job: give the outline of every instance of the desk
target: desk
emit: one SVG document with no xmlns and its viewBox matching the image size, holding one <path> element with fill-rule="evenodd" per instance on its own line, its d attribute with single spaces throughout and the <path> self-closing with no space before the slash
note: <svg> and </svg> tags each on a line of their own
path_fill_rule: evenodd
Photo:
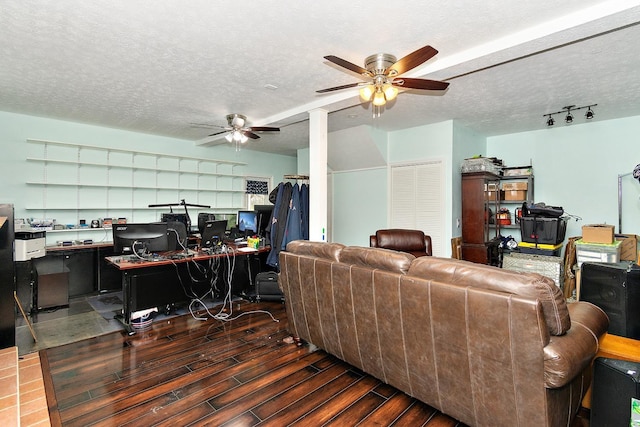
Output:
<svg viewBox="0 0 640 427">
<path fill-rule="evenodd" d="M 184 302 L 190 300 L 193 293 L 199 297 L 212 290 L 212 279 L 217 277 L 216 288 L 221 297 L 229 292 L 233 295 L 242 295 L 253 282 L 256 274 L 261 271 L 271 248 L 265 247 L 252 251 L 245 251 L 241 248 L 231 248 L 228 253 L 213 254 L 197 251 L 186 257 L 181 251 L 161 254 L 151 260 L 138 260 L 128 257 L 114 256 L 105 258 L 107 262 L 119 270 L 121 274 L 123 297 L 123 311 L 121 320 L 130 335 L 134 332 L 131 326 L 131 313 L 155 307 L 164 307 L 174 303 Z"/>
<path fill-rule="evenodd" d="M 633 339 L 610 334 L 607 333 L 599 339 L 599 350 L 595 357 L 602 357 L 625 360 L 636 362 L 640 362 L 640 341 Z M 591 405 L 591 387 L 589 387 L 583 399 L 582 403 L 582 407 L 590 409 Z"/>
</svg>

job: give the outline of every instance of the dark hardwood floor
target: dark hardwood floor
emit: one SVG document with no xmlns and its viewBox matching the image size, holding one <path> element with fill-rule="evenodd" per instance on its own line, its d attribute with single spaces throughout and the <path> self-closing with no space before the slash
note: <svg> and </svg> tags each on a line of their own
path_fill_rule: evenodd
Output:
<svg viewBox="0 0 640 427">
<path fill-rule="evenodd" d="M 52 425 L 86 426 L 91 425 L 119 426 L 128 425 L 142 426 L 151 425 L 184 426 L 189 425 L 242 426 L 265 425 L 279 426 L 295 424 L 318 426 L 384 425 L 440 427 L 463 425 L 455 420 L 338 360 L 322 351 L 285 342 L 289 336 L 284 306 L 279 303 L 252 303 L 244 302 L 234 303 L 234 315 L 252 310 L 267 310 L 280 322 L 276 322 L 266 313 L 248 314 L 229 322 L 215 320 L 199 321 L 187 315 L 154 324 L 148 329 L 131 336 L 118 332 L 40 351 Z M 584 419 L 578 419 L 574 426 L 588 426 Z"/>
</svg>

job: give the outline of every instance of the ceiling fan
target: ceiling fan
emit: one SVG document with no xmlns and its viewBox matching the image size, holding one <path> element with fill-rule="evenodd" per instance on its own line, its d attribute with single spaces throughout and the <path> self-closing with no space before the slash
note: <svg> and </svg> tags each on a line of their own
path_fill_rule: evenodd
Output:
<svg viewBox="0 0 640 427">
<path fill-rule="evenodd" d="M 341 67 L 359 74 L 365 78 L 367 82 L 359 82 L 318 90 L 318 94 L 360 86 L 360 97 L 367 102 L 372 100 L 374 107 L 380 107 L 397 96 L 398 88 L 443 91 L 449 86 L 448 82 L 417 78 L 399 77 L 404 73 L 427 61 L 439 52 L 428 44 L 398 60 L 395 56 L 382 53 L 369 56 L 364 61 L 364 68 L 333 55 L 325 56 L 325 59 Z"/>
<path fill-rule="evenodd" d="M 246 116 L 234 113 L 226 116 L 228 124 L 228 126 L 215 126 L 224 129 L 224 132 L 220 132 L 214 133 L 209 136 L 219 135 L 227 132 L 225 138 L 228 142 L 243 143 L 247 142 L 249 138 L 252 139 L 258 139 L 261 137 L 253 132 L 261 132 L 265 131 L 274 132 L 280 131 L 280 129 L 276 127 L 249 127 L 245 126 L 246 122 Z"/>
</svg>

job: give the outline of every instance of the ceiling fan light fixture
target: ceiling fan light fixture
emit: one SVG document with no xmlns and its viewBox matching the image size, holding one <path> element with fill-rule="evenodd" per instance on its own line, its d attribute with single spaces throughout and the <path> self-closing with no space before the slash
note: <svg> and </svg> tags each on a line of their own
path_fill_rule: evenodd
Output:
<svg viewBox="0 0 640 427">
<path fill-rule="evenodd" d="M 374 94 L 375 90 L 375 86 L 373 85 L 369 85 L 362 87 L 360 90 L 360 97 L 366 102 L 367 102 L 371 100 Z"/>
<path fill-rule="evenodd" d="M 239 132 L 237 133 L 240 133 L 240 143 L 244 143 L 243 144 L 247 142 L 248 141 L 248 137 L 245 135 Z"/>
<path fill-rule="evenodd" d="M 394 86 L 388 83 L 383 86 L 383 88 L 384 94 L 387 101 L 388 101 L 394 100 L 398 93 L 398 89 Z"/>
<path fill-rule="evenodd" d="M 385 105 L 386 101 L 384 92 L 381 90 L 376 90 L 376 91 L 373 98 L 373 105 L 377 106 L 381 106 Z"/>
<path fill-rule="evenodd" d="M 233 137 L 232 133 L 227 133 L 229 134 L 225 135 L 225 139 L 230 143 L 233 142 Z"/>
</svg>

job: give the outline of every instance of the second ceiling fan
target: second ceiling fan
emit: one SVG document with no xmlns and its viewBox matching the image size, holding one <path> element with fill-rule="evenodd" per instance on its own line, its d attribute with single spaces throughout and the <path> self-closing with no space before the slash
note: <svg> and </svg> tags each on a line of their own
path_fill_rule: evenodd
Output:
<svg viewBox="0 0 640 427">
<path fill-rule="evenodd" d="M 265 131 L 272 132 L 277 132 L 281 130 L 276 127 L 250 127 L 246 126 L 246 116 L 235 113 L 226 116 L 228 124 L 228 126 L 216 126 L 224 129 L 224 131 L 211 134 L 210 136 L 219 135 L 228 132 L 225 138 L 228 142 L 234 143 L 244 143 L 248 141 L 248 139 L 258 139 L 261 137 L 253 132 L 261 132 Z"/>
<path fill-rule="evenodd" d="M 336 65 L 359 74 L 369 81 L 359 82 L 318 90 L 318 94 L 361 86 L 360 95 L 363 100 L 372 102 L 375 107 L 380 107 L 397 96 L 398 88 L 439 91 L 443 91 L 449 86 L 448 82 L 417 78 L 399 77 L 404 73 L 427 61 L 439 52 L 428 44 L 398 60 L 392 55 L 383 53 L 372 55 L 366 58 L 364 68 L 333 55 L 323 57 Z"/>
</svg>

